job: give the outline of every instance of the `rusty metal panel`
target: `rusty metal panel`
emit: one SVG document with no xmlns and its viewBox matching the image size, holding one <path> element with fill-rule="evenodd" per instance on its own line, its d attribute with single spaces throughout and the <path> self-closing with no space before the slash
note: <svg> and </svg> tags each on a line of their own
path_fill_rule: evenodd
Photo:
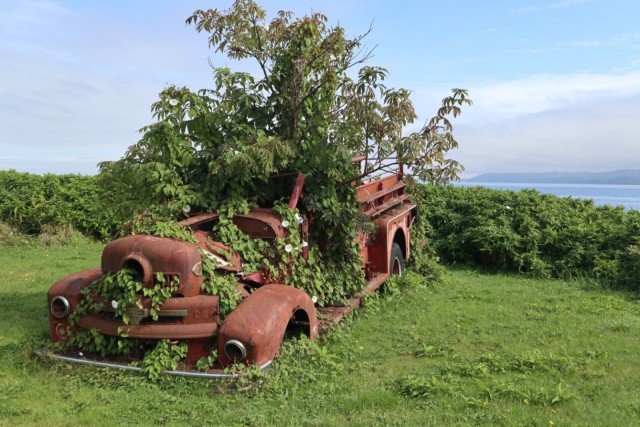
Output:
<svg viewBox="0 0 640 427">
<path fill-rule="evenodd" d="M 391 248 L 395 233 L 398 229 L 402 229 L 405 234 L 405 241 L 408 246 L 410 238 L 409 228 L 413 212 L 416 208 L 416 204 L 407 204 L 398 208 L 375 220 L 376 229 L 376 233 L 368 244 L 368 259 L 371 264 L 373 271 L 377 272 L 388 273 L 389 269 Z M 406 254 L 409 254 L 407 250 Z"/>
<path fill-rule="evenodd" d="M 257 218 L 249 215 L 235 215 L 232 222 L 241 230 L 253 238 L 262 239 L 275 239 L 278 233 L 278 228 L 261 218 Z"/>
<path fill-rule="evenodd" d="M 367 189 L 359 188 L 357 194 L 357 198 L 359 202 L 372 202 L 373 200 L 381 198 L 385 196 L 391 195 L 395 192 L 399 192 L 399 194 L 403 194 L 402 190 L 406 187 L 406 183 L 401 181 L 391 184 L 389 183 L 394 181 L 392 179 L 390 182 L 384 181 L 379 182 L 375 187 L 376 190 L 372 192 Z M 368 187 L 368 185 L 364 187 Z"/>
<path fill-rule="evenodd" d="M 157 322 L 134 325 L 126 325 L 121 321 L 107 318 L 97 314 L 89 314 L 80 318 L 78 322 L 78 326 L 83 329 L 90 329 L 95 328 L 102 334 L 113 336 L 125 336 L 130 338 L 153 339 L 191 339 L 207 337 L 215 337 L 217 330 L 217 323 L 171 324 Z"/>
<path fill-rule="evenodd" d="M 298 173 L 295 185 L 288 205 L 290 209 L 295 209 L 302 194 L 302 190 L 304 185 L 305 179 L 305 175 L 301 173 Z"/>
<path fill-rule="evenodd" d="M 151 287 L 156 273 L 180 277 L 180 281 L 177 293 L 186 296 L 194 296 L 199 294 L 203 279 L 197 267 L 201 261 L 201 257 L 195 245 L 187 242 L 166 238 L 144 235 L 134 235 L 118 239 L 113 241 L 106 246 L 102 254 L 102 271 L 107 272 L 117 272 L 129 264 L 136 263 L 142 268 L 142 280 L 145 285 Z"/>
<path fill-rule="evenodd" d="M 184 227 L 194 228 L 198 229 L 200 225 L 207 223 L 211 223 L 216 220 L 219 216 L 219 214 L 215 212 L 211 213 L 208 213 L 196 215 L 192 217 L 186 219 L 179 222 Z"/>
<path fill-rule="evenodd" d="M 397 175 L 392 175 L 382 179 L 370 182 L 359 187 L 357 191 L 357 198 L 361 205 L 360 212 L 370 217 L 377 217 L 385 213 L 409 200 L 409 196 L 405 192 L 406 183 L 400 180 Z"/>
<path fill-rule="evenodd" d="M 289 286 L 277 284 L 269 284 L 258 289 L 241 303 L 224 321 L 219 330 L 218 339 L 218 352 L 219 360 L 224 367 L 232 362 L 225 353 L 225 344 L 231 340 L 236 340 L 246 347 L 246 357 L 242 363 L 253 363 L 261 365 L 273 359 L 279 351 L 286 328 L 294 315 L 298 310 L 302 310 L 309 319 L 308 331 L 311 339 L 315 339 L 318 334 L 318 324 L 316 310 L 311 299 L 305 292 Z"/>
<path fill-rule="evenodd" d="M 92 268 L 76 273 L 61 280 L 52 285 L 48 292 L 49 321 L 50 327 L 50 335 L 53 342 L 57 342 L 62 340 L 66 340 L 70 334 L 75 332 L 75 327 L 70 329 L 68 321 L 68 315 L 74 311 L 81 299 L 81 291 L 94 281 L 103 276 L 103 271 L 99 268 Z M 53 312 L 52 307 L 52 300 L 57 297 L 64 297 L 68 303 L 68 313 L 64 316 L 56 317 Z"/>
<path fill-rule="evenodd" d="M 286 234 L 285 230 L 282 226 L 280 217 L 271 209 L 261 208 L 252 208 L 247 215 L 235 215 L 233 221 L 242 231 L 254 238 L 265 238 L 269 239 L 276 238 L 284 238 Z"/>
<path fill-rule="evenodd" d="M 357 199 L 361 201 L 365 200 L 375 193 L 386 189 L 392 187 L 400 182 L 398 175 L 390 175 L 381 179 L 373 180 L 367 183 L 360 185 L 357 189 Z"/>
</svg>

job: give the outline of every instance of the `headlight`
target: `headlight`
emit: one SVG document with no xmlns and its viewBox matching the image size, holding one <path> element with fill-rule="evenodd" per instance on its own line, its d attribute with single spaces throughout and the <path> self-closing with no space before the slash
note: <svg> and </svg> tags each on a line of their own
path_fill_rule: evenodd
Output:
<svg viewBox="0 0 640 427">
<path fill-rule="evenodd" d="M 243 343 L 237 340 L 233 339 L 226 342 L 224 346 L 224 352 L 226 357 L 231 361 L 235 363 L 240 362 L 246 358 L 247 354 L 246 349 Z"/>
<path fill-rule="evenodd" d="M 71 309 L 69 301 L 63 296 L 57 296 L 52 299 L 50 306 L 50 310 L 53 316 L 59 319 L 64 319 L 69 316 Z"/>
<path fill-rule="evenodd" d="M 192 269 L 192 273 L 196 276 L 198 277 L 202 276 L 203 272 L 202 264 L 201 262 L 197 262 L 193 267 Z"/>
</svg>

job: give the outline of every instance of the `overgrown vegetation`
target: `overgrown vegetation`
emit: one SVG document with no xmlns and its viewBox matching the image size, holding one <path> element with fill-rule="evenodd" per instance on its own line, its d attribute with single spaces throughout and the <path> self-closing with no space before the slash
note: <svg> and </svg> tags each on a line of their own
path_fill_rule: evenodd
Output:
<svg viewBox="0 0 640 427">
<path fill-rule="evenodd" d="M 185 22 L 208 34 L 210 47 L 244 66 L 257 67 L 256 75 L 213 66 L 213 87 L 195 92 L 187 88 L 166 87 L 151 108 L 156 122 L 142 128 L 142 137 L 119 161 L 101 163 L 97 184 L 103 199 L 100 205 L 112 221 L 132 221 L 119 232 L 137 232 L 192 241 L 192 237 L 173 226 L 190 212 L 215 211 L 220 214 L 210 236 L 242 256 L 249 271 L 267 270 L 268 281 L 293 285 L 309 292 L 320 305 L 343 303 L 365 285 L 357 236 L 372 227 L 359 213 L 355 187 L 365 178 L 374 178 L 389 171 L 410 173 L 433 182 L 447 182 L 463 168 L 445 155 L 457 145 L 449 118 L 460 114 L 462 106 L 471 104 L 466 90 L 454 88 L 433 117 L 418 131 L 403 136 L 404 127 L 417 119 L 408 90 L 386 87 L 387 70 L 365 64 L 372 54 L 362 45 L 366 34 L 349 39 L 341 26 L 329 27 L 327 17 L 317 12 L 297 19 L 292 13 L 280 11 L 272 19 L 252 0 L 236 0 L 228 10 L 197 10 Z M 162 301 L 170 292 L 169 288 L 147 289 L 125 274 L 103 277 L 87 288 L 86 301 L 103 297 L 121 304 L 115 313 L 127 322 L 125 309 L 143 295 Z M 243 234 L 232 222 L 233 217 L 257 207 L 273 209 L 289 227 L 286 238 L 268 244 Z M 216 285 L 230 283 L 219 278 L 204 260 L 205 290 L 215 292 L 230 288 Z M 295 226 L 307 217 L 312 223 L 310 238 L 303 242 Z M 221 291 L 221 312 L 226 313 L 235 307 L 235 299 Z M 304 182 L 304 194 L 290 202 L 294 182 Z M 87 341 L 87 348 L 109 349 L 94 340 Z M 351 163 L 354 156 L 364 158 L 362 166 Z M 309 248 L 310 257 L 300 257 L 302 247 Z M 80 311 L 99 308 L 80 304 Z"/>
<path fill-rule="evenodd" d="M 640 287 L 640 252 L 637 245 L 640 238 L 640 211 L 625 211 L 623 207 L 597 206 L 590 200 L 581 200 L 541 194 L 534 190 L 525 190 L 518 192 L 494 190 L 480 187 L 424 186 L 419 189 L 425 201 L 423 215 L 428 221 L 426 237 L 442 261 L 478 266 L 493 271 L 516 272 L 539 277 L 557 277 L 564 278 L 591 277 L 606 285 L 619 286 L 638 291 Z"/>
<path fill-rule="evenodd" d="M 0 254 L 0 361 L 0 425 L 101 425 L 146 424 L 193 425 L 204 420 L 227 425 L 549 425 L 637 425 L 640 421 L 640 375 L 637 370 L 637 344 L 640 340 L 640 307 L 634 294 L 585 287 L 578 282 L 489 275 L 451 269 L 442 284 L 431 283 L 412 273 L 383 296 L 374 297 L 354 319 L 338 326 L 324 341 L 311 342 L 304 338 L 286 343 L 274 366 L 268 372 L 255 372 L 237 381 L 192 380 L 162 376 L 154 383 L 135 373 L 40 360 L 32 351 L 48 342 L 47 306 L 43 298 L 52 280 L 95 265 L 103 245 L 84 241 L 68 246 L 40 247 L 32 246 L 2 247 Z"/>
</svg>

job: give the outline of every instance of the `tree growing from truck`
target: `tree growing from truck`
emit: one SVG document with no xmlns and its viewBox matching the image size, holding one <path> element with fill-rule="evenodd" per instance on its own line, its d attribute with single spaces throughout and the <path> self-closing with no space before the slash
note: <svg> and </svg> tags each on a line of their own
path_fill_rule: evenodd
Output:
<svg viewBox="0 0 640 427">
<path fill-rule="evenodd" d="M 426 182 L 445 182 L 458 176 L 463 166 L 446 156 L 449 150 L 457 147 L 449 117 L 460 115 L 460 106 L 471 103 L 466 90 L 454 89 L 433 117 L 418 131 L 405 135 L 402 130 L 417 118 L 408 90 L 389 88 L 383 83 L 388 74 L 384 68 L 365 65 L 372 53 L 362 44 L 367 34 L 348 39 L 342 27 L 327 25 L 327 17 L 319 13 L 297 19 L 289 12 L 280 12 L 272 19 L 252 0 L 239 0 L 228 10 L 197 10 L 185 21 L 198 31 L 208 33 L 211 48 L 242 65 L 246 63 L 259 71 L 254 74 L 213 66 L 213 88 L 194 92 L 186 88 L 168 87 L 160 93 L 160 99 L 151 107 L 157 122 L 143 128 L 141 141 L 129 148 L 121 161 L 101 163 L 101 179 L 115 199 L 114 209 L 124 220 L 140 208 L 163 205 L 171 215 L 179 215 L 187 205 L 215 209 L 247 210 L 247 206 L 271 204 L 289 193 L 292 181 L 280 183 L 272 177 L 303 172 L 307 177 L 305 207 L 328 225 L 339 228 L 353 222 L 353 182 L 404 166 L 406 172 Z M 359 170 L 351 165 L 350 158 L 361 155 L 366 158 Z"/>
<path fill-rule="evenodd" d="M 108 214 L 123 221 L 139 213 L 120 230 L 121 234 L 142 232 L 186 239 L 170 225 L 193 210 L 215 210 L 221 214 L 216 238 L 257 265 L 276 252 L 282 255 L 290 242 L 277 242 L 274 249 L 246 239 L 230 220 L 234 214 L 246 213 L 251 206 L 274 207 L 283 218 L 296 216 L 285 204 L 298 173 L 306 176 L 304 196 L 297 207 L 314 219 L 310 259 L 293 263 L 294 285 L 319 298 L 319 304 L 338 303 L 364 286 L 356 237 L 360 231 L 369 231 L 370 224 L 359 215 L 354 184 L 399 169 L 424 181 L 440 183 L 456 179 L 463 166 L 445 155 L 457 145 L 449 118 L 460 114 L 462 106 L 471 104 L 466 90 L 454 88 L 433 117 L 417 131 L 405 135 L 404 129 L 417 118 L 408 90 L 386 87 L 387 69 L 366 64 L 372 53 L 362 44 L 368 33 L 349 39 L 342 27 L 329 25 L 326 16 L 316 13 L 298 18 L 291 13 L 280 11 L 272 18 L 252 0 L 238 0 L 227 10 L 197 10 L 185 22 L 208 35 L 209 47 L 256 72 L 237 71 L 213 65 L 213 87 L 198 91 L 170 86 L 164 89 L 151 109 L 157 121 L 141 129 L 142 137 L 119 161 L 100 163 L 99 180 L 111 207 Z M 206 280 L 208 293 L 218 292 L 212 272 Z M 233 298 L 227 298 L 229 304 L 220 311 L 233 309 Z M 359 166 L 351 163 L 354 156 L 363 158 Z M 273 268 L 273 278 L 278 280 L 278 267 Z M 294 232 L 288 239 L 299 239 Z"/>
</svg>

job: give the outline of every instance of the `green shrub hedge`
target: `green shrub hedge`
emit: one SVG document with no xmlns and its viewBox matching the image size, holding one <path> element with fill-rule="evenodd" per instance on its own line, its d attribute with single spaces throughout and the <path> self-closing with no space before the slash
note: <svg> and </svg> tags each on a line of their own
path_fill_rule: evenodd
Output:
<svg viewBox="0 0 640 427">
<path fill-rule="evenodd" d="M 611 284 L 640 289 L 640 252 L 636 246 L 640 235 L 640 211 L 625 211 L 623 207 L 597 206 L 590 200 L 581 200 L 541 194 L 534 190 L 510 191 L 488 189 L 483 187 L 436 186 L 426 185 L 420 188 L 421 195 L 425 200 L 422 213 L 428 221 L 427 233 L 433 247 L 440 258 L 447 263 L 461 263 L 475 265 L 495 271 L 518 272 L 544 277 L 592 277 Z"/>
<path fill-rule="evenodd" d="M 418 253 L 434 250 L 443 262 L 473 265 L 494 271 L 517 272 L 542 277 L 592 277 L 604 283 L 640 290 L 640 211 L 625 211 L 623 207 L 595 206 L 593 201 L 558 197 L 539 193 L 535 190 L 509 191 L 472 187 L 420 185 L 414 197 L 421 207 L 421 220 L 415 230 L 427 237 L 426 241 L 415 240 L 420 248 L 416 253 L 418 264 L 424 266 Z M 0 170 L 0 221 L 20 233 L 31 234 L 47 233 L 56 228 L 70 227 L 84 234 L 105 237 L 113 234 L 122 220 L 117 215 L 118 207 L 109 205 L 111 198 L 104 186 L 100 186 L 97 177 L 76 175 L 38 175 Z"/>
<path fill-rule="evenodd" d="M 102 199 L 96 183 L 96 177 L 69 174 L 63 175 L 37 175 L 10 170 L 0 172 L 0 222 L 4 222 L 24 234 L 38 234 L 58 227 L 69 226 L 85 234 L 98 235 L 105 234 L 104 220 L 101 216 L 102 206 Z"/>
</svg>

